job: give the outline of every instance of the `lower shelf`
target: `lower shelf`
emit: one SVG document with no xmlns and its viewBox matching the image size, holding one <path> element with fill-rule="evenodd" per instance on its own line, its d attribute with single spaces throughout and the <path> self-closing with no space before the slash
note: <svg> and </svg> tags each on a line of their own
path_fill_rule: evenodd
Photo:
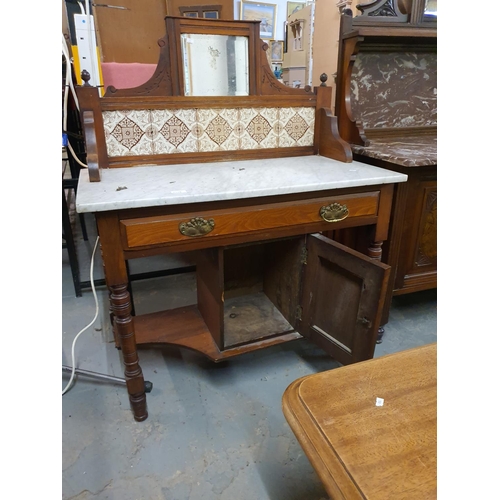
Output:
<svg viewBox="0 0 500 500">
<path fill-rule="evenodd" d="M 207 328 L 205 323 L 198 310 L 196 304 L 172 310 L 163 311 L 134 317 L 136 344 L 169 344 L 187 348 L 203 354 L 213 361 L 219 361 L 274 345 L 303 338 L 298 332 L 289 332 L 279 335 L 262 339 L 253 343 L 230 348 L 220 351 Z"/>
</svg>

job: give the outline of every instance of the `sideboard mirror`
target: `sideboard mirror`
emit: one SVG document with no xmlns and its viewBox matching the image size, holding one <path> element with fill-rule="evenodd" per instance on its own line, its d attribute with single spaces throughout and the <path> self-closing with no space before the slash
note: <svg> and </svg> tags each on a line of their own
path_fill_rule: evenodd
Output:
<svg viewBox="0 0 500 500">
<path fill-rule="evenodd" d="M 260 39 L 260 21 L 228 20 L 173 16 L 165 16 L 166 33 L 158 42 L 160 53 L 157 67 L 151 78 L 141 86 L 129 89 L 117 89 L 111 86 L 106 89 L 105 96 L 117 98 L 132 96 L 145 98 L 170 96 L 189 97 L 193 99 L 193 103 L 208 98 L 214 99 L 223 107 L 227 98 L 240 97 L 244 99 L 254 96 L 270 95 L 282 97 L 313 94 L 312 88 L 294 89 L 279 82 L 272 71 L 267 58 L 268 43 Z"/>
<path fill-rule="evenodd" d="M 244 36 L 192 33 L 181 33 L 181 45 L 184 82 L 184 95 L 189 96 L 249 96 L 249 54 L 248 37 Z"/>
</svg>

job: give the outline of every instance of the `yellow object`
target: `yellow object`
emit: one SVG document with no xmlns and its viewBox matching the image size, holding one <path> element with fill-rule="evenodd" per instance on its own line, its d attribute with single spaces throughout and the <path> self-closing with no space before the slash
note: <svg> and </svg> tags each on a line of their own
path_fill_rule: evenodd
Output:
<svg viewBox="0 0 500 500">
<path fill-rule="evenodd" d="M 80 60 L 78 50 L 78 45 L 71 45 L 71 51 L 72 55 L 74 64 L 74 69 L 77 82 L 77 85 L 83 85 L 83 81 L 81 77 L 81 71 Z M 102 89 L 104 84 L 103 80 L 101 62 L 101 56 L 99 47 L 97 47 L 96 52 L 98 69 L 99 71 L 99 76 L 98 78 L 100 90 L 100 94 L 102 94 Z"/>
</svg>

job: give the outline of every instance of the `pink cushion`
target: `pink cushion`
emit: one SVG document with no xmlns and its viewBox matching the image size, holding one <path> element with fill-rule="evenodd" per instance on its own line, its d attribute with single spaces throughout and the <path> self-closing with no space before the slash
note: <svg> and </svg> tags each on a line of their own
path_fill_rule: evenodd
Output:
<svg viewBox="0 0 500 500">
<path fill-rule="evenodd" d="M 151 78 L 156 68 L 157 64 L 133 63 L 102 62 L 101 64 L 104 87 L 113 86 L 118 89 L 137 87 L 146 82 Z"/>
</svg>

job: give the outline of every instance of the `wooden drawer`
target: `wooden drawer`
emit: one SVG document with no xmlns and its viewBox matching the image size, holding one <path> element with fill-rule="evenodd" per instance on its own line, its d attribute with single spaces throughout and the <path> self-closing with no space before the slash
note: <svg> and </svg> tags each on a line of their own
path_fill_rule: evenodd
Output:
<svg viewBox="0 0 500 500">
<path fill-rule="evenodd" d="M 133 248 L 193 240 L 197 238 L 213 238 L 219 236 L 226 236 L 316 223 L 326 226 L 320 230 L 334 229 L 335 223 L 324 220 L 320 214 L 322 208 L 334 204 L 347 207 L 347 213 L 341 213 L 338 218 L 345 220 L 360 217 L 373 216 L 377 215 L 380 191 L 292 202 L 287 202 L 254 206 L 185 213 L 180 214 L 121 220 L 121 227 L 125 248 Z M 326 214 L 327 218 L 332 214 Z"/>
</svg>

